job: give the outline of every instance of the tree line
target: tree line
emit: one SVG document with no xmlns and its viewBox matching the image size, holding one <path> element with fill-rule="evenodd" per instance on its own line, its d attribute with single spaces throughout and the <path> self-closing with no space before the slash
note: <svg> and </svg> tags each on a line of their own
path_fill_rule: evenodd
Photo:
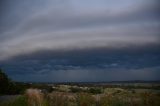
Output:
<svg viewBox="0 0 160 106">
<path fill-rule="evenodd" d="M 15 82 L 10 79 L 7 75 L 7 73 L 6 75 L 2 69 L 0 69 L 0 95 L 11 95 L 16 94 L 23 93 L 25 89 L 25 88 L 26 87 L 21 84 Z"/>
</svg>

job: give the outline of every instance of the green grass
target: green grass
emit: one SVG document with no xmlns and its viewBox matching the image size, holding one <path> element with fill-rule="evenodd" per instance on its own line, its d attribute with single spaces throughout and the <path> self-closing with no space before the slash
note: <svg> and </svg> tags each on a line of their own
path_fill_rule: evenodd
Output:
<svg viewBox="0 0 160 106">
<path fill-rule="evenodd" d="M 104 93 L 100 94 L 96 94 L 84 92 L 77 93 L 65 92 L 55 92 L 44 94 L 38 91 L 40 90 L 36 89 L 32 89 L 31 92 L 29 92 L 28 96 L 27 94 L 20 96 L 19 96 L 13 100 L 5 102 L 0 103 L 0 106 L 160 106 L 160 95 L 159 93 L 151 92 L 131 92 L 131 90 L 121 89 L 118 88 L 114 89 L 106 89 Z"/>
<path fill-rule="evenodd" d="M 25 96 L 19 96 L 13 100 L 2 102 L 1 101 L 0 106 L 29 106 L 27 104 L 27 100 Z"/>
</svg>

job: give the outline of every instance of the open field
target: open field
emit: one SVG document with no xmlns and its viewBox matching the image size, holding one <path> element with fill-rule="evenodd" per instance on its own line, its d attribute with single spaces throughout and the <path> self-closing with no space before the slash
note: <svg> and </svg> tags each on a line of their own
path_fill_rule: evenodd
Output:
<svg viewBox="0 0 160 106">
<path fill-rule="evenodd" d="M 146 84 L 141 83 L 137 84 L 138 83 L 128 84 L 99 84 L 84 84 L 78 83 L 80 84 L 32 84 L 31 88 L 26 90 L 23 94 L 15 96 L 16 97 L 11 97 L 11 99 L 3 100 L 0 101 L 0 106 L 160 106 L 160 94 L 159 83 L 153 84 Z"/>
</svg>

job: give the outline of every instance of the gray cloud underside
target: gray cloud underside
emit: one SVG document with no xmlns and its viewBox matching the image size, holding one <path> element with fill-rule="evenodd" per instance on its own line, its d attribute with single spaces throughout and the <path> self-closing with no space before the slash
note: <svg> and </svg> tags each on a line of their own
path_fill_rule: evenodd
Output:
<svg viewBox="0 0 160 106">
<path fill-rule="evenodd" d="M 138 0 L 134 1 L 130 0 L 110 1 L 101 0 L 100 2 L 87 0 L 86 2 L 78 0 L 60 1 L 55 0 L 39 1 L 28 1 L 22 2 L 18 0 L 14 2 L 9 0 L 6 2 L 4 2 L 5 5 L 1 7 L 1 14 L 0 41 L 0 60 L 4 60 L 18 55 L 32 53 L 41 50 L 71 50 L 78 49 L 97 48 L 101 47 L 110 48 L 123 48 L 133 46 L 145 47 L 149 45 L 159 45 L 160 35 L 159 27 L 160 29 L 159 0 Z"/>
<path fill-rule="evenodd" d="M 116 81 L 133 80 L 160 80 L 159 77 L 160 73 L 159 71 L 160 67 L 154 67 L 152 68 L 135 69 L 130 70 L 122 69 L 120 68 L 119 70 L 115 69 L 109 70 L 74 70 L 60 70 L 58 71 L 44 70 L 41 71 L 48 71 L 48 73 L 46 74 L 37 73 L 37 74 L 28 74 L 21 76 L 23 75 L 15 75 L 11 77 L 14 79 L 20 81 L 39 81 L 46 82 L 50 81 L 57 82 L 63 82 L 70 81 L 74 82 L 85 81 Z"/>
<path fill-rule="evenodd" d="M 135 48 L 114 50 L 109 50 L 104 48 L 98 49 L 83 50 L 71 51 L 40 51 L 36 53 L 33 53 L 25 55 L 18 56 L 14 58 L 5 61 L 1 61 L 0 63 L 0 67 L 4 69 L 9 76 L 13 79 L 19 81 L 56 81 L 54 82 L 61 81 L 99 81 L 122 80 L 160 80 L 159 78 L 160 72 L 159 74 L 160 66 L 160 52 L 159 47 L 152 47 L 152 46 L 142 50 L 140 47 L 139 49 Z"/>
</svg>

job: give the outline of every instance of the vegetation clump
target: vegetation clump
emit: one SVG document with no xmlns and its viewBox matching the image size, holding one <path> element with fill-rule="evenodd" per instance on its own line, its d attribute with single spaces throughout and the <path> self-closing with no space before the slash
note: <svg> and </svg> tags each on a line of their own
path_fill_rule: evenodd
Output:
<svg viewBox="0 0 160 106">
<path fill-rule="evenodd" d="M 5 73 L 0 70 L 0 102 L 0 106 L 160 106 L 160 90 L 158 89 L 159 85 L 159 84 L 155 86 L 146 86 L 149 87 L 144 89 L 143 85 L 142 83 L 140 88 L 134 88 L 136 87 L 131 88 L 131 84 L 129 88 L 123 87 L 123 85 L 119 85 L 115 87 L 111 86 L 113 85 L 108 86 L 90 85 L 78 85 L 80 86 L 74 85 L 60 84 L 58 85 L 54 84 L 54 85 L 38 83 L 31 83 L 33 84 L 27 83 L 19 83 L 11 81 Z M 12 96 L 14 95 L 12 94 L 16 94 L 14 98 L 10 99 L 11 100 L 4 101 L 1 98 L 3 95 Z"/>
</svg>

